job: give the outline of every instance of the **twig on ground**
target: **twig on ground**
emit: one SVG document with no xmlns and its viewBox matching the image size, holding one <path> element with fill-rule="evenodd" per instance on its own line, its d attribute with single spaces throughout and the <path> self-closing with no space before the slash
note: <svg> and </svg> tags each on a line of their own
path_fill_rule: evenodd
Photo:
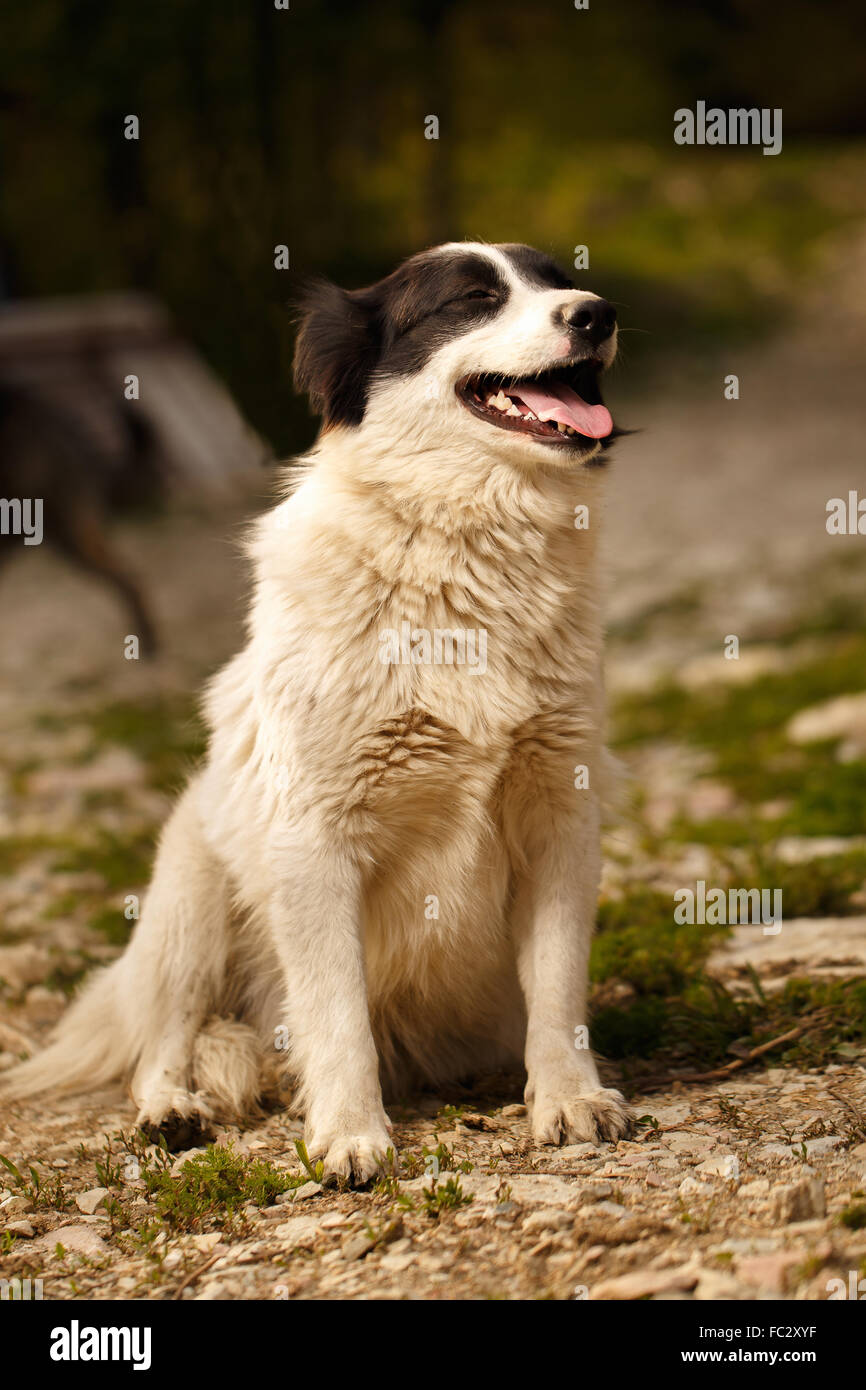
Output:
<svg viewBox="0 0 866 1390">
<path fill-rule="evenodd" d="M 637 1084 L 641 1092 L 652 1089 L 659 1089 L 677 1082 L 689 1083 L 723 1079 L 754 1061 L 764 1054 L 787 1042 L 792 1041 L 803 1034 L 806 1030 L 807 1024 L 802 1024 L 770 1041 L 753 1048 L 745 1057 L 736 1059 L 723 1067 L 704 1072 L 675 1074 L 671 1073 L 639 1080 Z"/>
<path fill-rule="evenodd" d="M 178 1287 L 173 1295 L 174 1300 L 179 1299 L 183 1291 L 202 1274 L 215 1263 L 220 1256 L 225 1253 L 224 1250 L 220 1250 L 211 1255 L 211 1257 L 197 1268 L 188 1274 Z"/>
</svg>

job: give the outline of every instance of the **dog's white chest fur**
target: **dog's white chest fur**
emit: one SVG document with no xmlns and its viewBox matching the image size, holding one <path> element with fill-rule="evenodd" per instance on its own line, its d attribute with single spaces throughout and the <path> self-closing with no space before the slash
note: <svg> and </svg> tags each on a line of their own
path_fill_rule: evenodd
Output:
<svg viewBox="0 0 866 1390">
<path fill-rule="evenodd" d="M 599 638 L 595 586 L 595 532 L 573 526 L 576 498 L 599 500 L 596 477 L 515 479 L 511 471 L 479 480 L 481 497 L 470 492 L 449 511 L 416 501 L 397 506 L 353 477 L 358 462 L 335 442 L 293 496 L 260 524 L 254 549 L 257 581 L 250 645 L 217 683 L 209 702 L 217 764 L 225 741 L 240 759 L 230 775 L 242 775 L 248 744 L 238 738 L 238 723 L 250 723 L 248 738 L 257 741 L 262 798 L 273 797 L 273 811 L 294 820 L 299 799 L 315 796 L 310 814 L 342 825 L 362 843 L 393 831 L 405 837 L 418 817 L 431 835 L 440 834 L 443 804 L 452 823 L 467 799 L 487 804 L 536 720 L 567 718 L 590 700 L 597 682 Z"/>
</svg>

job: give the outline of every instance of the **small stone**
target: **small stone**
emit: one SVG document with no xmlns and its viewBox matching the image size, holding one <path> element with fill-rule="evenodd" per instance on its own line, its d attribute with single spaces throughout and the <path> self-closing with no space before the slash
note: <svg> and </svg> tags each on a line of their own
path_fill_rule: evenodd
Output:
<svg viewBox="0 0 866 1390">
<path fill-rule="evenodd" d="M 623 1205 L 615 1202 L 604 1200 L 592 1205 L 580 1208 L 578 1214 L 588 1214 L 593 1217 L 599 1214 L 603 1214 L 618 1221 L 626 1218 L 627 1212 Z"/>
<path fill-rule="evenodd" d="M 651 1107 L 648 1112 L 658 1123 L 663 1128 L 681 1123 L 689 1118 L 691 1111 L 691 1105 L 687 1102 L 675 1102 L 669 1104 Z"/>
<path fill-rule="evenodd" d="M 664 1186 L 664 1180 L 658 1173 L 651 1171 L 646 1174 L 645 1182 L 647 1187 L 660 1188 Z"/>
<path fill-rule="evenodd" d="M 35 1233 L 35 1229 L 31 1223 L 25 1220 L 9 1222 L 4 1229 L 22 1239 L 30 1239 L 34 1237 Z"/>
<path fill-rule="evenodd" d="M 92 1226 L 83 1224 L 62 1226 L 39 1237 L 34 1243 L 36 1247 L 53 1254 L 58 1244 L 63 1247 L 64 1251 L 93 1257 L 108 1254 L 108 1248 Z"/>
<path fill-rule="evenodd" d="M 0 948 L 0 975 L 12 991 L 18 992 L 45 979 L 51 973 L 54 962 L 46 949 L 27 942 Z"/>
<path fill-rule="evenodd" d="M 193 1237 L 193 1244 L 198 1251 L 202 1253 L 211 1253 L 221 1241 L 221 1233 L 217 1232 L 210 1233 L 199 1235 Z"/>
<path fill-rule="evenodd" d="M 834 697 L 801 710 L 790 719 L 786 727 L 787 736 L 793 743 L 802 744 L 825 740 L 845 738 L 859 750 L 866 751 L 866 692 Z"/>
<path fill-rule="evenodd" d="M 769 1193 L 770 1187 L 769 1179 L 764 1178 L 757 1178 L 746 1183 L 740 1186 L 737 1193 L 738 1198 L 753 1199 L 765 1196 Z"/>
<path fill-rule="evenodd" d="M 523 1224 L 523 1231 L 528 1234 L 548 1230 L 559 1230 L 571 1225 L 574 1219 L 572 1213 L 556 1209 L 541 1209 L 528 1215 Z"/>
<path fill-rule="evenodd" d="M 788 1291 L 794 1270 L 803 1264 L 805 1255 L 785 1251 L 777 1253 L 748 1257 L 738 1261 L 736 1272 L 738 1277 L 747 1284 L 776 1293 L 784 1293 Z"/>
<path fill-rule="evenodd" d="M 824 1180 L 820 1177 L 805 1178 L 794 1184 L 779 1186 L 773 1189 L 771 1196 L 771 1212 L 774 1221 L 785 1224 L 823 1218 L 826 1214 L 825 1187 Z"/>
<path fill-rule="evenodd" d="M 31 1199 L 25 1197 L 20 1195 L 13 1195 L 0 1202 L 0 1213 L 3 1217 L 17 1215 L 30 1212 L 34 1210 L 34 1204 Z"/>
<path fill-rule="evenodd" d="M 836 1135 L 826 1135 L 805 1141 L 807 1158 L 832 1152 L 844 1144 L 843 1137 Z"/>
<path fill-rule="evenodd" d="M 411 1253 L 395 1252 L 383 1255 L 380 1261 L 380 1267 L 394 1273 L 402 1273 L 414 1263 L 414 1257 Z"/>
<path fill-rule="evenodd" d="M 290 1248 L 312 1246 L 320 1232 L 320 1222 L 318 1218 L 297 1216 L 279 1225 L 275 1230 L 276 1237 L 285 1241 Z"/>
<path fill-rule="evenodd" d="M 664 1144 L 676 1154 L 697 1156 L 701 1159 L 708 1157 L 714 1142 L 712 1138 L 687 1131 L 671 1131 L 663 1136 Z"/>
<path fill-rule="evenodd" d="M 695 1195 L 704 1191 L 702 1183 L 696 1179 L 689 1175 L 684 1178 L 679 1185 L 678 1192 L 681 1197 L 686 1197 Z"/>
<path fill-rule="evenodd" d="M 698 1272 L 685 1266 L 678 1269 L 636 1271 L 603 1281 L 590 1290 L 590 1299 L 595 1300 L 636 1300 L 660 1294 L 687 1292 L 693 1289 L 698 1281 Z"/>
<path fill-rule="evenodd" d="M 297 1188 L 278 1195 L 277 1202 L 281 1203 L 303 1201 L 318 1195 L 323 1191 L 322 1184 L 310 1181 Z"/>
<path fill-rule="evenodd" d="M 696 1171 L 707 1176 L 717 1176 L 727 1179 L 736 1179 L 739 1174 L 739 1163 L 737 1155 L 732 1153 L 723 1153 L 712 1156 L 697 1166 Z"/>
<path fill-rule="evenodd" d="M 526 1107 L 522 1104 L 511 1104 L 502 1108 L 500 1113 L 503 1118 L 508 1119 L 523 1117 L 526 1113 Z"/>
<path fill-rule="evenodd" d="M 742 1288 L 730 1273 L 719 1270 L 709 1270 L 701 1269 L 699 1273 L 699 1279 L 692 1296 L 699 1301 L 722 1301 L 736 1300 L 744 1295 Z"/>
<path fill-rule="evenodd" d="M 76 1195 L 75 1201 L 78 1208 L 84 1215 L 93 1215 L 110 1194 L 109 1189 L 102 1187 L 97 1187 Z"/>
<path fill-rule="evenodd" d="M 579 1195 L 582 1203 L 601 1202 L 611 1197 L 614 1190 L 613 1184 L 606 1182 L 598 1182 L 596 1183 L 591 1183 L 579 1189 Z"/>
<path fill-rule="evenodd" d="M 341 1250 L 342 1256 L 348 1263 L 364 1257 L 372 1251 L 375 1243 L 365 1233 L 359 1233 L 348 1238 L 344 1243 Z"/>
</svg>

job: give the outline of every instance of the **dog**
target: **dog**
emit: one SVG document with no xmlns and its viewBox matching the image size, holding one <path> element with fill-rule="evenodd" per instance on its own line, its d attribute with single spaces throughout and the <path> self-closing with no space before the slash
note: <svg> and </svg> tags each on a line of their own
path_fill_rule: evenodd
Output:
<svg viewBox="0 0 866 1390">
<path fill-rule="evenodd" d="M 109 519 L 120 512 L 154 503 L 160 497 L 156 435 L 145 419 L 124 401 L 117 404 L 109 391 L 90 386 L 90 400 L 103 429 L 95 428 L 87 413 L 68 410 L 47 388 L 0 381 L 0 497 L 39 497 L 45 505 L 45 539 L 85 572 L 104 581 L 123 602 L 132 631 L 139 636 L 141 656 L 152 657 L 158 649 L 158 636 L 145 595 L 111 540 Z M 21 548 L 17 537 L 0 533 L 0 569 Z"/>
<path fill-rule="evenodd" d="M 599 553 L 605 450 L 616 433 L 598 384 L 617 353 L 616 314 L 610 302 L 575 287 L 550 258 L 526 245 L 466 242 L 421 251 L 369 288 L 348 291 L 319 281 L 303 297 L 294 378 L 323 420 L 317 443 L 290 471 L 284 499 L 255 524 L 250 543 L 255 580 L 246 647 L 211 681 L 204 703 L 210 746 L 163 831 L 143 915 L 123 956 L 88 982 L 49 1047 L 7 1074 L 6 1091 L 18 1097 L 49 1088 L 81 1089 L 128 1077 L 140 1127 L 184 1143 L 218 1117 L 241 1116 L 255 1104 L 269 1062 L 280 1049 L 311 1158 L 323 1158 L 325 1177 L 363 1183 L 380 1170 L 393 1143 L 382 1096 L 525 1063 L 529 1124 L 539 1145 L 616 1139 L 628 1133 L 631 1113 L 619 1091 L 602 1088 L 587 1037 L 587 972 L 600 869 L 600 822 L 609 772 L 604 748 Z"/>
</svg>

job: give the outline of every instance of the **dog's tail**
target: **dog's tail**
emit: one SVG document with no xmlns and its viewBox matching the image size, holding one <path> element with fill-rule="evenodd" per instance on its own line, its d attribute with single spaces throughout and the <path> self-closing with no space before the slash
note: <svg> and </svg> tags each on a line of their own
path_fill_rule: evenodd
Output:
<svg viewBox="0 0 866 1390">
<path fill-rule="evenodd" d="M 207 1021 L 196 1037 L 193 1052 L 191 1074 L 193 1090 L 210 1098 L 215 1117 L 226 1120 L 235 1120 L 254 1110 L 262 1089 L 263 1048 L 254 1030 L 248 1025 L 232 1020 L 215 1017 Z"/>
<path fill-rule="evenodd" d="M 125 957 L 91 975 L 79 995 L 61 1019 L 48 1046 L 0 1077 L 0 1093 L 7 1098 L 23 1098 L 49 1090 L 74 1093 L 99 1087 L 126 1075 L 134 1062 L 138 1046 L 121 1008 L 121 973 Z"/>
</svg>

